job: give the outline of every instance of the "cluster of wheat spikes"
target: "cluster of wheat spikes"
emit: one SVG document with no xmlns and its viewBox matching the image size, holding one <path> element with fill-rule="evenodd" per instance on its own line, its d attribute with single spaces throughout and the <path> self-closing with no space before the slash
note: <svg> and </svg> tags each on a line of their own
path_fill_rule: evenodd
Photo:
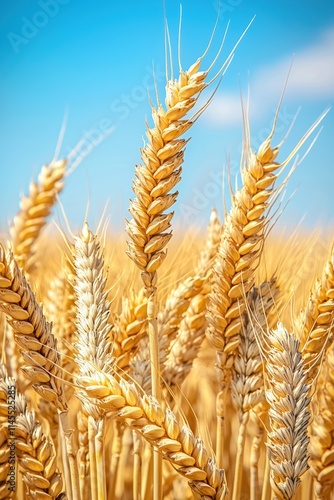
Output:
<svg viewBox="0 0 334 500">
<path fill-rule="evenodd" d="M 213 209 L 201 251 L 197 251 L 198 236 L 191 242 L 178 238 L 179 249 L 167 259 L 166 247 L 172 236 L 171 223 L 188 139 L 182 138 L 209 104 L 190 115 L 203 90 L 224 73 L 233 56 L 235 48 L 214 76 L 207 80 L 219 53 L 208 70 L 200 69 L 207 51 L 186 71 L 181 68 L 177 80 L 167 74 L 165 103 L 152 104 L 153 127 L 147 127 L 147 142 L 141 151 L 141 164 L 136 166 L 129 220 L 125 223 L 128 236 L 127 253 L 140 271 L 123 254 L 120 261 L 116 254 L 117 242 L 107 235 L 105 228 L 93 233 L 86 220 L 76 236 L 64 236 L 46 254 L 41 231 L 65 183 L 70 157 L 43 167 L 37 182 L 31 183 L 29 194 L 23 198 L 7 239 L 0 246 L 0 318 L 2 354 L 0 370 L 0 499 L 70 500 L 173 499 L 329 500 L 334 498 L 334 353 L 332 335 L 334 307 L 334 253 L 333 249 L 314 283 L 304 282 L 310 291 L 306 300 L 294 298 L 294 310 L 285 307 L 291 293 L 283 278 L 292 261 L 283 255 L 271 275 L 269 258 L 263 266 L 263 250 L 271 245 L 267 237 L 276 217 L 273 208 L 294 167 L 277 183 L 284 169 L 321 122 L 323 115 L 313 124 L 288 157 L 280 160 L 280 146 L 271 145 L 276 127 L 255 153 L 251 148 L 247 118 L 245 122 L 244 152 L 241 161 L 241 188 L 231 194 L 231 208 L 222 221 Z M 107 240 L 113 247 L 112 255 L 107 252 Z"/>
</svg>

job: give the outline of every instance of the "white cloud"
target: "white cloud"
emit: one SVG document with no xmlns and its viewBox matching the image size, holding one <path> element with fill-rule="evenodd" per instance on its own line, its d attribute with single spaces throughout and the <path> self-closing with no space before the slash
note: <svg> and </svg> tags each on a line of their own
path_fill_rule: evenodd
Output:
<svg viewBox="0 0 334 500">
<path fill-rule="evenodd" d="M 296 53 L 293 58 L 284 58 L 262 68 L 254 75 L 250 84 L 250 97 L 251 119 L 259 117 L 266 111 L 267 107 L 276 103 L 282 91 L 291 63 L 292 67 L 287 86 L 284 101 L 298 97 L 298 99 L 306 98 L 312 101 L 322 99 L 330 100 L 334 98 L 334 28 L 325 32 L 317 42 Z M 210 123 L 231 126 L 240 124 L 242 119 L 240 93 L 223 93 L 215 96 L 214 100 L 204 115 Z"/>
<path fill-rule="evenodd" d="M 288 82 L 287 95 L 292 96 L 296 95 L 311 98 L 329 98 L 334 97 L 334 28 L 322 34 L 324 35 L 312 46 L 308 47 L 301 51 L 296 53 L 293 59 L 292 70 Z M 270 95 L 278 94 L 282 87 L 282 75 L 286 74 L 293 58 L 281 60 L 272 65 L 261 70 L 255 79 L 254 86 L 257 93 L 269 92 Z"/>
<path fill-rule="evenodd" d="M 231 93 L 225 93 L 221 94 L 215 96 L 212 102 L 204 114 L 204 115 L 212 124 L 227 125 L 233 126 L 239 124 L 242 118 L 241 101 L 240 95 L 235 95 Z"/>
</svg>

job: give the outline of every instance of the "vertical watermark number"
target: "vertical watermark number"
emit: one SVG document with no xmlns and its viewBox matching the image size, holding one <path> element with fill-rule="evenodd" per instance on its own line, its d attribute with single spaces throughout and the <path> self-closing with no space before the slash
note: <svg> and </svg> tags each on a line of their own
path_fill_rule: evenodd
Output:
<svg viewBox="0 0 334 500">
<path fill-rule="evenodd" d="M 15 434 L 16 424 L 16 389 L 15 385 L 8 386 L 7 400 L 8 422 L 8 439 L 7 443 L 9 448 L 9 459 L 8 457 L 9 470 L 6 482 L 8 486 L 8 490 L 11 492 L 16 492 L 16 438 Z"/>
</svg>

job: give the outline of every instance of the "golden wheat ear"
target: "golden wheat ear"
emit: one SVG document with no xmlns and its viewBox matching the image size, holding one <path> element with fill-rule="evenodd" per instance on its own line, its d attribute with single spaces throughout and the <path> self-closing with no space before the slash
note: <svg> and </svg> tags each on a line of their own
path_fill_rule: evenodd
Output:
<svg viewBox="0 0 334 500">
<path fill-rule="evenodd" d="M 300 342 L 293 334 L 288 332 L 279 322 L 277 329 L 269 332 L 266 341 L 268 351 L 265 355 L 266 398 L 270 408 L 269 413 L 270 430 L 267 443 L 269 456 L 270 470 L 270 483 L 275 496 L 279 500 L 294 499 L 301 482 L 301 477 L 309 468 L 308 461 L 309 457 L 308 450 L 309 438 L 307 431 L 311 418 L 310 407 L 310 388 L 307 371 L 300 348 Z"/>
<path fill-rule="evenodd" d="M 137 386 L 116 374 L 107 374 L 97 369 L 93 376 L 81 377 L 78 381 L 82 393 L 86 392 L 86 400 L 109 413 L 119 420 L 126 422 L 133 429 L 140 433 L 146 441 L 157 448 L 158 452 L 175 467 L 178 473 L 188 479 L 189 485 L 196 497 L 203 499 L 209 499 L 226 498 L 227 492 L 226 481 L 224 471 L 218 469 L 213 458 L 205 448 L 201 439 L 195 437 L 188 425 L 177 417 L 170 409 L 164 410 L 154 397 L 145 395 Z"/>
<path fill-rule="evenodd" d="M 217 353 L 218 374 L 221 388 L 217 398 L 217 455 L 219 465 L 223 453 L 222 448 L 222 439 L 226 390 L 230 386 L 231 376 L 231 368 L 233 364 L 236 351 L 240 343 L 240 332 L 242 323 L 241 316 L 246 307 L 245 298 L 247 293 L 254 285 L 255 270 L 258 265 L 262 254 L 264 241 L 272 221 L 270 210 L 277 198 L 277 193 L 282 187 L 274 187 L 277 178 L 305 142 L 317 128 L 329 110 L 326 110 L 313 124 L 293 149 L 291 153 L 281 162 L 276 161 L 280 146 L 272 147 L 271 142 L 275 128 L 275 121 L 271 132 L 267 139 L 261 144 L 257 153 L 248 148 L 248 156 L 243 155 L 245 163 L 242 169 L 242 187 L 232 195 L 232 206 L 230 212 L 226 214 L 222 236 L 213 268 L 212 283 L 212 291 L 209 296 L 208 313 L 207 317 L 209 325 L 207 332 L 208 338 Z M 289 173 L 283 183 L 287 182 L 292 172 Z"/>
<path fill-rule="evenodd" d="M 14 332 L 14 337 L 26 364 L 20 368 L 33 383 L 33 387 L 40 396 L 56 406 L 58 411 L 61 424 L 66 443 L 71 473 L 73 495 L 79 495 L 79 484 L 76 460 L 74 453 L 73 430 L 69 427 L 68 416 L 68 406 L 65 394 L 61 371 L 60 355 L 57 349 L 57 343 L 52 331 L 52 325 L 48 323 L 43 313 L 42 307 L 38 304 L 29 284 L 19 268 L 14 256 L 11 252 L 5 252 L 1 244 L 0 247 L 0 308 L 7 316 L 7 320 Z"/>
<path fill-rule="evenodd" d="M 170 323 L 176 328 L 174 333 L 160 336 L 160 358 L 163 369 L 163 377 L 166 384 L 172 391 L 184 381 L 191 369 L 204 339 L 207 325 L 206 318 L 208 295 L 211 290 L 210 280 L 212 272 L 212 266 L 219 246 L 222 230 L 222 226 L 216 210 L 214 208 L 211 213 L 204 244 L 196 263 L 193 277 L 185 280 L 173 291 L 170 297 L 178 298 L 174 294 L 184 285 L 190 282 L 194 285 L 191 293 L 187 289 L 185 294 L 180 296 L 173 307 L 181 313 L 181 321 L 176 321 L 177 315 L 172 313 L 170 322 L 162 320 L 161 324 L 166 326 Z"/>
<path fill-rule="evenodd" d="M 334 345 L 332 341 L 325 354 L 315 392 L 312 399 L 312 405 L 314 417 L 310 427 L 310 459 L 311 473 L 314 480 L 314 491 L 317 498 L 330 498 L 333 490 L 334 464 L 334 421 L 333 417 L 334 405 Z"/>
<path fill-rule="evenodd" d="M 25 489 L 26 497 L 33 498 L 47 498 L 51 500 L 66 500 L 67 496 L 63 490 L 63 479 L 57 465 L 57 455 L 54 443 L 50 437 L 46 434 L 37 418 L 35 413 L 28 410 L 26 401 L 23 395 L 16 391 L 15 380 L 8 378 L 4 366 L 0 364 L 0 400 L 2 404 L 7 405 L 9 399 L 13 400 L 16 413 L 15 420 L 15 455 L 17 459 Z M 9 472 L 10 465 L 7 458 L 6 464 L 0 463 L 0 476 L 1 474 L 0 486 L 1 498 L 12 498 L 13 496 L 8 489 L 7 475 Z M 1 431 L 0 435 L 12 441 L 11 431 L 9 430 L 8 421 L 5 424 L 0 417 Z M 5 445 L 8 449 L 7 439 Z"/>
<path fill-rule="evenodd" d="M 200 71 L 202 60 L 206 52 L 192 65 L 185 71 L 180 68 L 180 74 L 178 80 L 170 79 L 167 71 L 166 98 L 166 110 L 161 104 L 158 97 L 158 107 L 151 105 L 154 127 L 147 129 L 148 144 L 140 150 L 143 164 L 136 166 L 133 190 L 136 196 L 131 202 L 129 210 L 133 218 L 127 225 L 127 231 L 130 238 L 128 245 L 128 254 L 143 272 L 143 278 L 147 287 L 152 287 L 155 273 L 166 256 L 164 249 L 171 238 L 170 223 L 174 213 L 166 211 L 176 202 L 178 192 L 173 191 L 180 180 L 185 148 L 188 141 L 181 138 L 190 128 L 209 103 L 207 102 L 190 118 L 186 118 L 189 112 L 196 104 L 202 91 L 210 85 L 215 78 L 223 73 L 231 60 L 243 34 L 227 58 L 224 64 L 220 67 L 212 81 L 205 82 L 217 58 L 213 62 L 208 70 Z M 222 45 L 218 52 L 218 58 Z"/>
<path fill-rule="evenodd" d="M 171 223 L 174 213 L 170 209 L 176 201 L 178 193 L 175 189 L 180 180 L 185 149 L 189 139 L 182 138 L 208 105 L 211 98 L 189 119 L 189 113 L 196 104 L 204 89 L 226 70 L 233 56 L 237 44 L 211 81 L 205 82 L 222 49 L 222 43 L 217 55 L 208 70 L 200 71 L 202 60 L 206 52 L 185 71 L 180 67 L 179 79 L 175 80 L 167 74 L 165 105 L 164 109 L 157 95 L 157 107 L 151 104 L 154 128 L 147 127 L 147 143 L 141 150 L 142 165 L 136 165 L 133 186 L 135 198 L 130 201 L 129 212 L 133 218 L 126 222 L 126 230 L 129 236 L 127 253 L 141 271 L 147 302 L 147 313 L 151 366 L 151 379 L 152 393 L 160 402 L 161 398 L 159 344 L 156 316 L 157 271 L 166 257 L 166 247 L 172 236 Z M 153 470 L 157 471 L 155 500 L 161 499 L 161 466 L 160 457 L 155 453 L 156 464 Z"/>
<path fill-rule="evenodd" d="M 78 154 L 85 142 L 83 137 L 69 153 L 66 158 L 58 159 L 58 156 L 65 131 L 67 118 L 66 115 L 61 129 L 54 157 L 49 164 L 44 164 L 38 176 L 37 182 L 31 181 L 29 188 L 29 194 L 21 198 L 19 211 L 14 218 L 9 230 L 11 239 L 12 250 L 17 260 L 19 267 L 24 270 L 26 275 L 32 273 L 37 264 L 35 255 L 36 245 L 54 206 L 65 185 L 65 180 L 67 176 L 74 171 L 84 158 Z"/>
<path fill-rule="evenodd" d="M 79 386 L 82 378 L 89 377 L 94 378 L 96 368 L 108 373 L 112 371 L 114 362 L 112 355 L 112 345 L 108 338 L 111 328 L 109 321 L 110 309 L 110 303 L 107 298 L 106 283 L 107 279 L 104 267 L 104 258 L 98 239 L 91 231 L 85 221 L 79 236 L 74 239 L 74 257 L 73 262 L 75 277 L 75 285 L 77 317 L 77 338 L 76 347 L 77 353 L 75 359 L 79 369 L 76 379 Z M 105 412 L 99 408 L 82 399 L 80 389 L 76 394 L 81 400 L 84 412 L 88 417 L 88 432 L 91 479 L 91 493 L 92 499 L 106 498 L 105 456 L 103 442 L 105 438 Z"/>
<path fill-rule="evenodd" d="M 265 329 L 272 326 L 275 316 L 273 312 L 279 292 L 276 278 L 263 282 L 259 287 L 255 287 L 247 294 L 246 301 L 247 308 L 242 316 L 242 329 L 240 333 L 240 341 L 232 369 L 231 394 L 233 402 L 238 414 L 239 422 L 238 441 L 233 490 L 233 499 L 238 500 L 241 492 L 244 457 L 248 424 L 252 411 L 256 406 L 263 403 L 265 398 L 263 375 L 263 363 L 258 342 L 258 338 Z"/>
<path fill-rule="evenodd" d="M 122 297 L 121 312 L 115 318 L 112 333 L 112 340 L 113 354 L 117 366 L 127 373 L 129 366 L 139 347 L 139 344 L 142 338 L 147 335 L 147 300 L 144 294 L 144 290 L 142 287 L 139 292 L 135 293 L 133 289 L 130 290 L 130 294 L 126 297 Z"/>
<path fill-rule="evenodd" d="M 309 295 L 306 304 L 304 308 L 296 319 L 296 327 L 303 351 L 303 355 L 306 363 L 309 369 L 310 382 L 315 380 L 321 363 L 322 358 L 327 346 L 327 342 L 332 332 L 334 315 L 334 247 L 332 247 L 330 254 L 326 262 L 320 278 L 317 278 Z"/>
<path fill-rule="evenodd" d="M 10 228 L 11 241 L 14 254 L 16 256 L 19 267 L 25 269 L 25 273 L 30 273 L 34 266 L 34 254 L 33 247 L 41 232 L 44 227 L 58 196 L 61 192 L 64 186 L 64 178 L 67 164 L 67 160 L 57 160 L 48 165 L 43 166 L 37 180 L 39 181 L 30 183 L 29 194 L 21 199 L 19 212 L 14 218 L 13 223 Z"/>
</svg>

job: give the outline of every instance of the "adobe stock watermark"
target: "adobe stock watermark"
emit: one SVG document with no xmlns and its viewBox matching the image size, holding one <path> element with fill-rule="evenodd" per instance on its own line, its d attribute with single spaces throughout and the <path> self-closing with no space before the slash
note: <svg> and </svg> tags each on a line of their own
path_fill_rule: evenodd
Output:
<svg viewBox="0 0 334 500">
<path fill-rule="evenodd" d="M 37 36 L 41 29 L 43 29 L 49 22 L 53 18 L 58 14 L 61 7 L 69 3 L 71 0 L 40 0 L 37 2 L 39 9 L 29 18 L 24 16 L 20 18 L 22 23 L 19 32 L 8 32 L 7 37 L 15 53 L 17 54 L 22 46 L 27 45 L 31 40 Z"/>
<path fill-rule="evenodd" d="M 155 86 L 165 80 L 165 72 L 161 70 L 159 65 L 154 68 L 148 66 L 145 68 L 146 72 L 140 84 L 134 86 L 129 92 L 123 93 L 113 100 L 110 105 L 110 115 L 101 119 L 96 127 L 88 130 L 82 130 L 82 139 L 76 147 L 72 148 L 68 146 L 64 149 L 70 154 L 72 165 L 71 169 L 73 169 L 96 147 L 105 139 L 116 130 L 117 123 L 125 120 L 130 116 L 132 111 L 138 107 L 141 103 L 147 99 L 148 92 L 155 91 Z"/>
<path fill-rule="evenodd" d="M 229 15 L 234 11 L 236 7 L 243 3 L 243 0 L 214 0 L 213 5 L 217 13 L 219 12 L 220 16 L 223 18 L 227 15 Z"/>
<path fill-rule="evenodd" d="M 182 218 L 187 224 L 194 221 L 194 217 L 198 222 L 198 215 L 205 210 L 215 205 L 215 201 L 221 197 L 224 178 L 224 173 L 222 169 L 218 172 L 212 171 L 208 172 L 207 180 L 201 187 L 201 189 L 197 188 L 192 188 L 191 199 L 189 203 L 180 203 L 180 213 Z M 237 166 L 233 164 L 233 169 Z"/>
<path fill-rule="evenodd" d="M 215 205 L 217 200 L 221 199 L 224 180 L 224 173 L 222 169 L 220 172 L 210 171 L 207 176 L 206 182 L 202 183 L 200 188 L 195 188 L 192 190 L 190 202 L 180 204 L 181 218 L 188 223 L 199 217 L 202 212 Z M 297 113 L 291 113 L 285 105 L 279 111 L 276 123 L 275 132 L 281 133 L 288 130 Z M 262 128 L 255 137 L 251 137 L 251 145 L 253 151 L 257 151 L 262 143 L 267 139 L 271 132 L 274 119 L 276 112 L 275 108 L 272 118 L 268 123 L 268 125 Z M 231 160 L 228 165 L 225 175 L 226 180 L 229 174 L 233 182 L 234 177 L 240 172 L 240 161 Z M 241 156 L 242 148 L 242 142 L 237 148 Z"/>
</svg>

